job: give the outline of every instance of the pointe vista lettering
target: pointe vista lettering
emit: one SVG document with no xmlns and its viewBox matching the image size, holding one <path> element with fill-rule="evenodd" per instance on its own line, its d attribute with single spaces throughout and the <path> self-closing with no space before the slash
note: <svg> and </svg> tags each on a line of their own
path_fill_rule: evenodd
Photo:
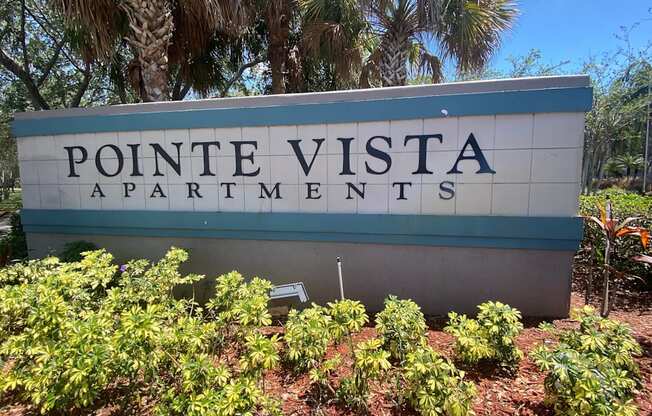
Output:
<svg viewBox="0 0 652 416">
<path fill-rule="evenodd" d="M 222 198 L 232 199 L 243 185 L 237 178 L 248 178 L 259 187 L 258 199 L 284 199 L 284 180 L 265 175 L 258 159 L 260 155 L 259 141 L 255 139 L 233 140 L 227 138 L 214 140 L 180 141 L 171 140 L 166 143 L 150 143 L 102 144 L 91 155 L 87 145 L 63 146 L 69 178 L 81 178 L 89 166 L 95 169 L 100 178 L 121 178 L 121 197 L 130 198 L 140 187 L 144 187 L 146 198 L 167 198 L 169 192 L 160 184 L 168 177 L 188 177 L 186 170 L 192 167 L 183 164 L 182 159 L 193 158 L 192 169 L 203 181 L 185 180 L 185 198 L 204 198 L 206 179 L 214 178 Z M 442 133 L 408 134 L 398 140 L 389 136 L 377 135 L 367 138 L 360 144 L 356 137 L 339 137 L 327 145 L 326 138 L 284 140 L 289 154 L 298 166 L 299 197 L 306 200 L 321 199 L 324 194 L 321 181 L 310 180 L 310 176 L 318 162 L 324 158 L 336 159 L 328 165 L 343 186 L 339 197 L 348 200 L 367 197 L 369 180 L 355 179 L 360 171 L 368 178 L 387 176 L 396 178 L 389 181 L 391 198 L 398 200 L 408 200 L 412 186 L 421 185 L 421 177 L 439 174 L 460 175 L 465 171 L 480 175 L 496 174 L 473 133 L 468 134 L 451 166 L 440 166 L 433 164 L 431 153 L 437 151 L 437 146 L 445 143 L 446 138 Z M 447 200 L 455 197 L 455 183 L 450 179 L 431 184 L 432 197 Z M 400 155 L 403 159 L 408 155 L 407 171 L 399 179 L 392 174 L 395 158 Z M 89 188 L 90 198 L 107 198 L 101 179 Z M 416 150 L 408 153 L 391 153 L 399 146 Z M 136 179 L 149 176 L 151 184 L 138 183 Z M 359 145 L 364 158 L 358 159 L 355 150 Z M 152 163 L 142 163 L 147 157 Z M 229 163 L 219 163 L 230 159 Z"/>
</svg>

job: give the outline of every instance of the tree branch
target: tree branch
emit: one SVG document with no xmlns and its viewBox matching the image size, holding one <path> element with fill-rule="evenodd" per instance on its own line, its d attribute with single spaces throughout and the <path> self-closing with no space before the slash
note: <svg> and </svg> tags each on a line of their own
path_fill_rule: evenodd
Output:
<svg viewBox="0 0 652 416">
<path fill-rule="evenodd" d="M 20 27 L 21 25 L 20 32 L 20 41 L 22 50 L 23 58 L 23 68 L 26 74 L 30 77 L 30 70 L 29 57 L 26 44 L 26 11 L 25 0 L 21 0 L 21 12 Z"/>
<path fill-rule="evenodd" d="M 63 48 L 65 41 L 61 40 L 55 47 L 56 48 L 54 53 L 44 69 L 43 73 L 36 82 L 37 86 L 41 86 L 45 82 L 49 76 L 52 69 L 58 60 L 61 52 Z"/>
<path fill-rule="evenodd" d="M 225 97 L 228 92 L 233 85 L 242 75 L 244 71 L 261 63 L 266 61 L 266 56 L 262 56 L 248 63 L 242 65 L 236 73 L 227 83 L 227 84 L 220 94 L 220 97 Z"/>
<path fill-rule="evenodd" d="M 178 70 L 176 76 L 175 82 L 174 85 L 172 89 L 171 99 L 174 101 L 182 100 L 182 98 L 180 98 L 181 89 L 183 81 L 181 76 L 180 74 L 181 70 Z"/>
<path fill-rule="evenodd" d="M 52 31 L 56 33 L 57 31 L 52 24 L 40 9 L 37 8 L 41 14 L 40 18 L 41 17 L 45 23 L 41 22 L 41 20 L 26 6 L 26 11 L 45 33 L 47 35 L 55 42 L 58 42 L 58 39 L 64 40 L 65 35 L 55 36 L 45 25 L 49 26 Z M 81 72 L 84 72 L 84 69 L 72 57 L 72 51 L 67 51 L 65 47 L 61 48 L 61 52 L 75 68 Z"/>
<path fill-rule="evenodd" d="M 38 88 L 29 74 L 15 61 L 0 48 L 0 64 L 22 81 L 28 91 L 32 103 L 37 110 L 46 110 L 51 109 L 49 105 L 40 93 Z"/>
<path fill-rule="evenodd" d="M 79 105 L 89 85 L 91 77 L 92 77 L 91 72 L 91 65 L 88 63 L 85 64 L 85 69 L 83 74 L 83 78 L 80 84 L 77 92 L 70 104 L 70 107 L 73 108 L 79 107 Z"/>
<path fill-rule="evenodd" d="M 191 84 L 186 84 L 181 90 L 179 96 L 179 100 L 183 100 L 188 93 L 191 88 Z"/>
</svg>

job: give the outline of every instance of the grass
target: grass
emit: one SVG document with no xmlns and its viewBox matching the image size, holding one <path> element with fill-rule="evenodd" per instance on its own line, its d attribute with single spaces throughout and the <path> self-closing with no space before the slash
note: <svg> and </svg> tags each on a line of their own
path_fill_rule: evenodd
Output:
<svg viewBox="0 0 652 416">
<path fill-rule="evenodd" d="M 6 211 L 11 212 L 16 211 L 22 207 L 21 191 L 19 189 L 14 192 L 10 194 L 8 198 L 0 201 L 0 212 Z"/>
</svg>

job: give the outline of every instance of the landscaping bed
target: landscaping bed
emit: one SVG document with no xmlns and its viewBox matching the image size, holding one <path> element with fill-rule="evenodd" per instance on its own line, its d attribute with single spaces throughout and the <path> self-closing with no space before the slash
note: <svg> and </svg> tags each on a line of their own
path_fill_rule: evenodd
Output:
<svg viewBox="0 0 652 416">
<path fill-rule="evenodd" d="M 547 333 L 537 328 L 538 321 L 530 321 L 517 339 L 517 346 L 526 353 L 513 377 L 497 374 L 491 367 L 465 368 L 468 378 L 477 384 L 477 395 L 473 401 L 473 408 L 477 415 L 554 415 L 552 409 L 544 403 L 544 373 L 539 371 L 529 355 L 534 347 L 551 338 Z M 643 355 L 637 359 L 643 379 L 644 388 L 635 396 L 640 415 L 652 415 L 652 297 L 648 297 L 647 307 L 633 311 L 614 310 L 611 317 L 630 325 L 637 340 L 644 350 Z M 312 404 L 308 393 L 310 381 L 307 375 L 293 377 L 287 371 L 280 370 L 269 373 L 267 378 L 272 392 L 283 399 L 283 413 L 289 415 L 305 415 L 314 414 L 317 409 L 325 415 L 343 415 L 356 414 L 336 405 L 318 406 Z M 417 414 L 406 409 L 397 409 L 392 401 L 386 397 L 386 386 L 374 384 L 370 401 L 370 413 L 376 415 Z M 454 338 L 441 330 L 441 320 L 429 320 L 428 343 L 437 351 L 448 357 L 453 357 Z M 351 361 L 346 345 L 342 344 L 337 347 L 330 347 L 327 357 L 338 353 L 346 358 L 336 377 L 348 376 Z M 356 342 L 374 337 L 376 333 L 375 328 L 367 327 L 353 337 Z M 566 328 L 576 325 L 570 319 L 554 320 L 555 327 Z M 582 295 L 574 293 L 572 297 L 572 307 L 580 307 L 584 304 Z M 282 333 L 282 328 L 272 327 L 269 331 Z"/>
<path fill-rule="evenodd" d="M 502 375 L 489 365 L 464 368 L 467 378 L 476 384 L 477 394 L 473 401 L 473 409 L 477 415 L 554 415 L 552 408 L 544 403 L 544 373 L 538 370 L 529 354 L 536 345 L 551 339 L 547 333 L 537 328 L 539 321 L 525 319 L 525 327 L 517 339 L 517 345 L 525 354 L 514 376 Z M 309 375 L 294 375 L 290 369 L 282 367 L 265 374 L 266 391 L 281 400 L 283 413 L 287 415 L 308 415 L 312 414 L 335 415 L 357 414 L 336 404 L 317 404 L 311 392 Z M 652 297 L 648 296 L 637 304 L 638 310 L 615 309 L 611 317 L 630 325 L 637 340 L 643 348 L 643 355 L 637 359 L 642 375 L 643 387 L 635 397 L 640 415 L 652 415 Z M 121 402 L 120 388 L 116 388 L 114 397 L 104 397 L 96 407 L 88 410 L 93 415 L 119 415 L 134 411 L 138 414 L 153 414 L 153 398 L 144 397 L 140 406 L 125 409 Z M 388 390 L 385 384 L 372 383 L 369 413 L 375 415 L 417 414 L 406 407 L 398 408 L 387 394 Z M 435 350 L 448 357 L 453 357 L 454 337 L 442 331 L 444 319 L 428 319 L 428 343 Z M 342 364 L 333 375 L 334 380 L 350 375 L 351 359 L 346 343 L 336 346 L 330 346 L 326 357 L 330 358 L 336 354 L 342 355 Z M 27 405 L 11 403 L 11 397 L 7 397 L 0 406 L 0 414 L 16 416 L 35 415 L 39 412 Z M 376 330 L 368 325 L 352 337 L 355 343 L 372 338 L 376 335 Z M 568 328 L 577 325 L 569 319 L 555 320 L 554 325 L 559 328 Z M 582 294 L 572 293 L 572 307 L 580 307 L 584 304 Z M 262 328 L 266 334 L 283 333 L 283 327 L 279 325 Z"/>
<path fill-rule="evenodd" d="M 268 310 L 271 282 L 259 278 L 247 279 L 235 271 L 217 277 L 215 292 L 205 305 L 172 296 L 174 286 L 197 283 L 203 276 L 179 274 L 179 265 L 188 259 L 188 252 L 173 248 L 159 261 L 134 260 L 119 266 L 105 250 L 83 252 L 82 257 L 65 262 L 53 257 L 0 268 L 0 413 L 13 415 L 50 414 L 238 416 L 243 415 L 341 415 L 356 414 L 487 415 L 536 414 L 619 415 L 652 414 L 652 299 L 642 294 L 630 309 L 616 305 L 610 319 L 601 318 L 576 295 L 572 297 L 572 319 L 543 322 L 522 318 L 518 310 L 499 302 L 482 302 L 475 318 L 451 312 L 447 317 L 424 317 L 417 303 L 389 296 L 382 311 L 370 317 L 358 301 L 346 300 L 306 308 L 274 321 Z"/>
</svg>

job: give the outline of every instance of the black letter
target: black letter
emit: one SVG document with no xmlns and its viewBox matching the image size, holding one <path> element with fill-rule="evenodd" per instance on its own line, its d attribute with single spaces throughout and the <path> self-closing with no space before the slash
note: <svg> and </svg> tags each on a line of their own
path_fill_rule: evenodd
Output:
<svg viewBox="0 0 652 416">
<path fill-rule="evenodd" d="M 103 175 L 107 177 L 112 177 L 116 176 L 120 173 L 122 169 L 124 164 L 124 160 L 123 155 L 119 148 L 116 146 L 111 144 L 107 144 L 99 148 L 95 156 L 95 162 L 97 170 Z M 118 161 L 118 167 L 115 173 L 109 174 L 104 168 L 102 164 L 101 153 L 103 149 L 108 147 L 112 149 L 116 154 Z"/>
<path fill-rule="evenodd" d="M 215 174 L 211 172 L 210 167 L 210 163 L 209 146 L 216 146 L 219 151 L 220 147 L 220 143 L 217 141 L 212 141 L 210 142 L 193 142 L 191 145 L 191 153 L 194 149 L 198 145 L 202 147 L 203 162 L 203 171 L 199 176 L 215 176 Z"/>
<path fill-rule="evenodd" d="M 310 171 L 322 144 L 326 140 L 323 138 L 319 139 L 313 139 L 314 142 L 317 143 L 317 147 L 312 157 L 310 164 L 307 164 L 305 158 L 301 149 L 300 144 L 301 140 L 287 140 L 291 145 L 294 151 L 297 158 L 301 165 L 305 175 L 308 175 Z"/>
<path fill-rule="evenodd" d="M 432 174 L 432 172 L 427 169 L 426 157 L 427 159 L 427 147 L 428 139 L 433 138 L 437 138 L 442 144 L 443 140 L 443 136 L 440 134 L 428 134 L 426 135 L 406 135 L 404 142 L 404 147 L 411 140 L 415 138 L 419 140 L 419 156 L 418 169 L 412 173 L 415 174 Z"/>
<path fill-rule="evenodd" d="M 392 182 L 392 187 L 396 187 L 394 186 L 399 185 L 399 195 L 397 199 L 398 200 L 407 200 L 407 199 L 404 194 L 404 186 L 407 185 L 412 186 L 412 183 L 410 182 L 394 182 L 393 184 Z"/>
<path fill-rule="evenodd" d="M 308 182 L 306 182 L 308 195 L 307 195 L 306 199 L 319 199 L 322 197 L 320 196 L 318 187 L 320 186 L 320 183 Z M 316 196 L 313 196 L 313 192 L 316 192 Z M 312 187 L 315 186 L 317 187 Z"/>
<path fill-rule="evenodd" d="M 462 160 L 475 160 L 479 163 L 479 168 L 476 174 L 481 173 L 490 173 L 495 174 L 496 172 L 490 168 L 473 134 L 471 133 L 468 138 L 459 155 L 453 167 L 447 174 L 459 174 L 463 173 L 458 169 L 458 163 Z M 467 146 L 471 146 L 474 153 L 473 156 L 465 156 L 464 153 L 467 147 Z"/>
<path fill-rule="evenodd" d="M 243 173 L 242 168 L 242 160 L 249 160 L 253 165 L 254 159 L 254 154 L 253 150 L 248 156 L 243 156 L 242 153 L 241 146 L 245 144 L 254 146 L 254 149 L 257 149 L 257 141 L 233 141 L 229 143 L 234 144 L 235 150 L 235 172 L 233 176 L 257 176 L 260 171 L 260 167 L 254 172 Z"/>
<path fill-rule="evenodd" d="M 84 147 L 80 146 L 72 146 L 70 147 L 63 147 L 67 150 L 69 165 L 69 173 L 68 177 L 80 177 L 75 171 L 74 164 L 80 164 L 86 161 L 88 155 L 87 151 Z M 81 160 L 76 161 L 73 157 L 73 150 L 76 149 L 81 150 Z"/>
<path fill-rule="evenodd" d="M 387 142 L 387 144 L 391 150 L 391 138 L 383 136 L 375 136 L 370 138 L 367 142 L 366 146 L 366 150 L 369 155 L 378 159 L 385 161 L 386 167 L 383 171 L 379 172 L 374 170 L 370 168 L 369 164 L 365 160 L 366 169 L 368 173 L 373 174 L 380 175 L 384 174 L 389 171 L 392 163 L 391 158 L 389 154 L 374 147 L 371 144 L 374 139 L 381 139 Z"/>
<path fill-rule="evenodd" d="M 100 197 L 104 199 L 105 195 L 101 189 L 98 183 L 96 183 L 93 190 L 92 195 L 91 193 L 91 198 L 94 198 L 96 193 L 99 193 Z"/>
<path fill-rule="evenodd" d="M 166 196 L 157 182 L 150 196 L 150 198 L 154 198 L 156 193 L 158 193 L 160 198 L 166 198 Z"/>
<path fill-rule="evenodd" d="M 194 194 L 199 198 L 203 198 L 201 194 L 197 191 L 199 191 L 199 184 L 194 182 L 187 182 L 188 188 L 188 194 L 187 198 L 194 198 L 193 194 Z"/>
<path fill-rule="evenodd" d="M 176 147 L 177 153 L 177 161 L 175 162 L 171 157 L 159 144 L 155 143 L 149 145 L 153 147 L 155 156 L 155 172 L 153 176 L 164 176 L 159 170 L 159 157 L 159 153 L 163 158 L 173 169 L 180 177 L 181 171 L 180 148 L 183 142 L 176 142 L 171 143 Z"/>
<path fill-rule="evenodd" d="M 274 198 L 275 199 L 283 199 L 280 195 L 279 187 L 280 183 L 278 182 L 276 183 L 272 189 L 273 190 L 268 190 L 264 183 L 260 182 L 259 181 L 260 189 L 260 194 L 259 199 L 265 199 L 264 195 L 262 194 L 267 194 L 267 198 L 271 198 L 272 196 L 272 192 L 276 194 Z"/>
<path fill-rule="evenodd" d="M 338 138 L 337 140 L 342 142 L 343 152 L 343 162 L 342 170 L 338 175 L 355 175 L 355 173 L 351 171 L 350 164 L 350 152 L 351 142 L 355 138 Z"/>
<path fill-rule="evenodd" d="M 231 186 L 235 186 L 237 184 L 235 183 L 223 183 L 219 184 L 222 186 L 226 185 L 226 195 L 225 199 L 233 199 L 233 197 L 231 194 Z"/>
<path fill-rule="evenodd" d="M 124 197 L 126 198 L 130 197 L 130 192 L 134 191 L 136 187 L 136 184 L 131 182 L 125 182 L 124 184 L 123 182 L 124 190 Z"/>
<path fill-rule="evenodd" d="M 453 198 L 455 194 L 454 187 L 454 183 L 449 181 L 444 181 L 440 183 L 440 190 L 445 192 L 449 195 L 448 196 L 444 196 L 440 191 L 439 193 L 439 198 L 445 200 L 449 200 Z"/>
<path fill-rule="evenodd" d="M 353 189 L 356 194 L 362 198 L 363 200 L 366 186 L 365 182 L 360 183 L 362 186 L 362 191 L 350 182 L 346 182 L 347 188 L 347 195 L 346 199 L 353 199 L 351 195 L 351 189 Z"/>
<path fill-rule="evenodd" d="M 138 161 L 138 149 L 140 146 L 140 144 L 127 144 L 127 146 L 131 148 L 132 158 L 132 172 L 130 176 L 143 176 L 143 175 L 139 168 Z"/>
</svg>

